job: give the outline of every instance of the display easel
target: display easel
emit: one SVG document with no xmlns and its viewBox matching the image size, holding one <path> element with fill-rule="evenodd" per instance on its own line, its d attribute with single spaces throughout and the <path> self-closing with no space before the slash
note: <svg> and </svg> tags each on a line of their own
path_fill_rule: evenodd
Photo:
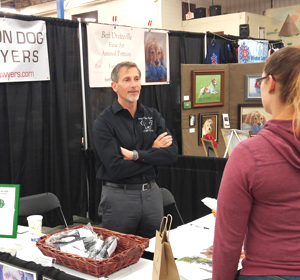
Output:
<svg viewBox="0 0 300 280">
<path fill-rule="evenodd" d="M 245 131 L 236 129 L 221 129 L 224 139 L 226 146 L 226 148 L 223 159 L 224 158 L 228 155 L 227 154 L 228 152 L 230 156 L 230 152 L 242 141 L 249 138 L 249 131 Z"/>
<path fill-rule="evenodd" d="M 209 157 L 218 157 L 217 151 L 214 146 L 213 141 L 214 140 L 210 140 L 202 138 L 201 139 L 205 152 L 206 156 Z"/>
</svg>

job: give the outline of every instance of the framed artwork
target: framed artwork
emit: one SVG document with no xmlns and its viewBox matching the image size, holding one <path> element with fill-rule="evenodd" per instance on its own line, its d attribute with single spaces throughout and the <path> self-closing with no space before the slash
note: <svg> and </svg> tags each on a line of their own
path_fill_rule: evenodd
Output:
<svg viewBox="0 0 300 280">
<path fill-rule="evenodd" d="M 213 71 L 192 71 L 192 104 L 193 108 L 201 107 L 222 106 L 224 105 L 224 92 L 225 74 L 225 70 L 217 70 Z"/>
<path fill-rule="evenodd" d="M 169 53 L 168 38 L 167 33 L 159 32 L 154 31 L 150 32 L 148 30 L 144 32 L 144 46 L 145 68 L 145 82 L 148 84 L 153 84 L 162 83 L 166 84 L 170 79 L 170 75 L 169 74 L 170 70 L 169 63 Z M 114 43 L 117 42 L 113 39 Z"/>
<path fill-rule="evenodd" d="M 264 125 L 268 120 L 272 119 L 272 115 L 266 112 L 262 105 L 263 104 L 238 104 L 238 121 L 239 129 L 249 131 L 250 136 L 255 136 L 259 131 L 263 129 Z"/>
<path fill-rule="evenodd" d="M 189 125 L 191 126 L 195 126 L 196 124 L 196 115 L 189 115 Z"/>
<path fill-rule="evenodd" d="M 202 141 L 206 156 L 209 157 L 218 157 L 217 151 L 214 146 L 212 140 L 204 139 L 203 138 L 201 139 Z"/>
<path fill-rule="evenodd" d="M 223 128 L 230 128 L 230 126 L 229 117 L 227 113 L 223 113 L 222 115 L 223 119 Z"/>
<path fill-rule="evenodd" d="M 0 184 L 0 222 L 1 226 L 0 231 L 0 238 L 16 238 L 17 236 L 18 219 L 19 211 L 20 188 L 20 185 L 16 184 Z"/>
<path fill-rule="evenodd" d="M 198 140 L 198 145 L 200 146 L 202 143 L 201 138 L 202 140 L 203 136 L 209 133 L 210 133 L 216 142 L 217 142 L 218 138 L 218 114 L 199 114 L 198 129 L 199 133 Z"/>
<path fill-rule="evenodd" d="M 261 77 L 261 74 L 259 73 L 255 74 L 246 74 L 245 77 L 245 101 L 261 101 L 261 96 L 260 87 L 256 86 L 256 79 Z"/>
<path fill-rule="evenodd" d="M 21 280 L 25 279 L 30 280 L 36 280 L 38 279 L 36 271 L 25 269 L 22 267 L 21 267 L 7 263 L 7 262 L 0 261 L 0 272 L 3 276 L 4 277 L 0 279 L 8 279 Z"/>
<path fill-rule="evenodd" d="M 191 101 L 184 101 L 183 104 L 183 109 L 191 109 Z"/>
</svg>

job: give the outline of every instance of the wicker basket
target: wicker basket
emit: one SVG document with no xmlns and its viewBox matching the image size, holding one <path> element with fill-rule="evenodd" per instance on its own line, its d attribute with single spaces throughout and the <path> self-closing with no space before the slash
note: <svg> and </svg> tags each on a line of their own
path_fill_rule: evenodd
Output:
<svg viewBox="0 0 300 280">
<path fill-rule="evenodd" d="M 69 267 L 78 271 L 99 277 L 106 276 L 137 262 L 140 258 L 145 250 L 149 245 L 149 239 L 140 237 L 138 236 L 111 231 L 106 229 L 93 227 L 94 232 L 98 235 L 102 235 L 104 239 L 112 235 L 118 237 L 119 239 L 117 247 L 112 257 L 102 260 L 98 260 L 82 257 L 81 256 L 63 252 L 53 248 L 45 244 L 45 240 L 52 235 L 48 234 L 42 237 L 41 240 L 37 241 L 36 245 L 43 254 L 56 259 L 56 263 Z M 73 229 L 77 229 L 85 226 L 82 225 L 71 228 Z M 65 229 L 52 234 L 65 231 L 70 229 Z"/>
</svg>

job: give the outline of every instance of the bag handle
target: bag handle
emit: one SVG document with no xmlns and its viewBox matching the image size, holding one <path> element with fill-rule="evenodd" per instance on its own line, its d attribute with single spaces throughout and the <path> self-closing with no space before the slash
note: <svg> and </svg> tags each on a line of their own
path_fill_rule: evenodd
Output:
<svg viewBox="0 0 300 280">
<path fill-rule="evenodd" d="M 173 215 L 169 214 L 168 215 L 163 217 L 160 225 L 160 233 L 161 235 L 164 230 L 165 231 L 169 232 L 168 233 L 168 239 L 169 237 L 169 233 L 171 228 L 172 220 L 172 216 Z M 169 226 L 167 229 L 168 221 L 169 222 Z M 163 231 L 162 230 L 162 225 L 163 227 Z M 164 222 L 164 227 L 163 225 Z"/>
</svg>

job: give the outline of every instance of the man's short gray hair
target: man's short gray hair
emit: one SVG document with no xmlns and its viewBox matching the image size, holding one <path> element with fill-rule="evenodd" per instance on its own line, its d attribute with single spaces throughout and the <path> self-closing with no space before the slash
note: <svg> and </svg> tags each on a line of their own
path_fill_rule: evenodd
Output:
<svg viewBox="0 0 300 280">
<path fill-rule="evenodd" d="M 141 72 L 136 63 L 128 61 L 124 61 L 116 65 L 113 69 L 111 73 L 111 81 L 116 82 L 117 84 L 119 77 L 119 72 L 122 67 L 130 68 L 134 68 L 133 67 L 137 69 L 139 73 L 139 77 L 141 77 Z"/>
</svg>

